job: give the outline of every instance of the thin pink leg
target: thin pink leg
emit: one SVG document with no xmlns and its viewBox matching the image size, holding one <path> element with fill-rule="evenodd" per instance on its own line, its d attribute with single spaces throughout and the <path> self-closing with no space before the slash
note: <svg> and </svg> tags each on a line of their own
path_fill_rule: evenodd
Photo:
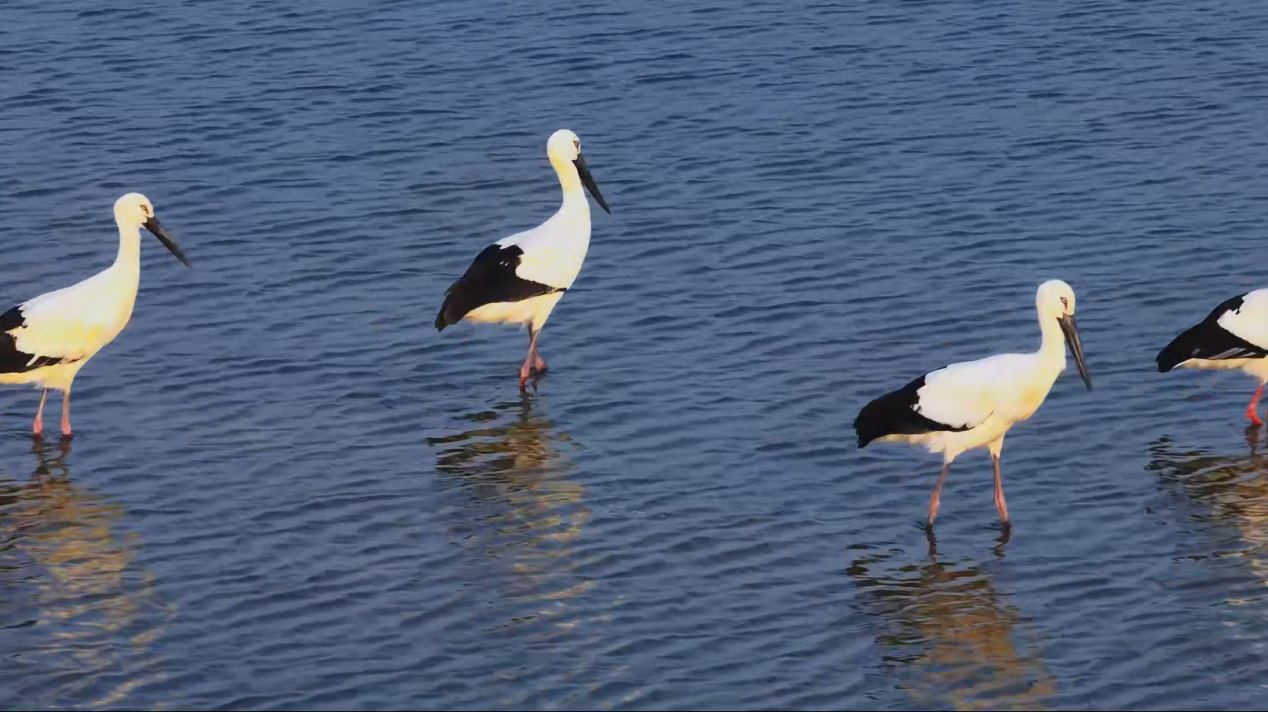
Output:
<svg viewBox="0 0 1268 712">
<path fill-rule="evenodd" d="M 1002 487 L 1002 481 L 999 456 L 993 453 L 992 455 L 994 468 L 995 500 L 997 511 L 1003 523 L 1008 525 L 1009 521 L 1009 517 Z"/>
<path fill-rule="evenodd" d="M 539 331 L 533 329 L 530 324 L 529 329 L 530 342 L 528 352 L 520 370 L 520 390 L 526 390 L 526 383 L 533 371 L 535 365 L 540 362 L 543 367 L 545 365 L 537 355 L 536 348 L 537 339 Z"/>
<path fill-rule="evenodd" d="M 544 359 L 540 357 L 537 347 L 537 335 L 541 332 L 537 332 L 533 337 L 531 344 L 531 351 L 534 361 L 534 367 L 538 374 L 546 373 L 548 367 Z"/>
<path fill-rule="evenodd" d="M 1261 426 L 1264 424 L 1257 414 L 1258 406 L 1264 390 L 1265 384 L 1261 383 L 1252 398 L 1247 408 L 1246 413 L 1249 420 L 1256 426 Z"/>
<path fill-rule="evenodd" d="M 69 414 L 70 408 L 70 392 L 68 389 L 64 394 L 62 417 L 61 426 L 63 436 L 68 438 L 73 435 L 71 427 Z"/>
<path fill-rule="evenodd" d="M 943 467 L 940 478 L 932 494 L 929 507 L 928 520 L 928 527 L 932 529 L 940 504 L 940 494 L 948 473 L 950 463 L 946 463 Z"/>
<path fill-rule="evenodd" d="M 42 437 L 43 429 L 43 412 L 47 395 L 47 389 L 45 389 L 42 394 L 40 404 L 33 425 L 33 433 L 34 437 L 38 438 Z"/>
<path fill-rule="evenodd" d="M 525 391 L 527 380 L 534 370 L 539 374 L 546 372 L 546 362 L 537 354 L 537 340 L 540 332 L 529 326 L 530 340 L 529 349 L 524 362 L 521 367 L 520 372 L 520 389 Z"/>
</svg>

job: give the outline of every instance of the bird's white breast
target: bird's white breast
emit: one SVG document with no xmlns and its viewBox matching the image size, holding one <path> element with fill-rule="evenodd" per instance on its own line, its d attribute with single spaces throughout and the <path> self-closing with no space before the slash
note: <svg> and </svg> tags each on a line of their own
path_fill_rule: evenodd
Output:
<svg viewBox="0 0 1268 712">
<path fill-rule="evenodd" d="M 562 210 L 546 222 L 536 228 L 499 240 L 498 245 L 517 245 L 523 252 L 520 264 L 516 271 L 517 276 L 530 281 L 566 289 L 572 286 L 582 267 L 588 250 L 590 235 L 590 223 L 588 214 L 574 215 Z"/>
</svg>

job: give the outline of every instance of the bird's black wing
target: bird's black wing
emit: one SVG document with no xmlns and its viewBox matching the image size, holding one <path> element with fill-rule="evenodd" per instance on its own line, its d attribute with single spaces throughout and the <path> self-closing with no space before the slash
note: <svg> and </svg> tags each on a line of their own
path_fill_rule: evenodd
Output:
<svg viewBox="0 0 1268 712">
<path fill-rule="evenodd" d="M 1220 317 L 1229 312 L 1239 312 L 1242 307 L 1245 294 L 1231 298 L 1217 306 L 1204 321 L 1182 333 L 1160 351 L 1156 359 L 1159 372 L 1167 372 L 1183 362 L 1191 359 L 1218 360 L 1260 358 L 1268 357 L 1268 351 L 1230 332 L 1219 324 Z"/>
<path fill-rule="evenodd" d="M 517 245 L 502 246 L 495 243 L 484 249 L 476 258 L 461 278 L 446 290 L 446 296 L 435 322 L 436 329 L 441 330 L 460 321 L 470 311 L 487 304 L 505 302 L 515 302 L 560 291 L 564 289 L 520 278 L 516 272 L 524 251 Z"/>
<path fill-rule="evenodd" d="M 863 408 L 854 423 L 860 449 L 876 439 L 891 435 L 911 435 L 942 431 L 960 432 L 971 429 L 975 424 L 957 426 L 933 420 L 919 412 L 920 390 L 926 386 L 927 373 L 898 389 L 876 398 Z"/>
</svg>

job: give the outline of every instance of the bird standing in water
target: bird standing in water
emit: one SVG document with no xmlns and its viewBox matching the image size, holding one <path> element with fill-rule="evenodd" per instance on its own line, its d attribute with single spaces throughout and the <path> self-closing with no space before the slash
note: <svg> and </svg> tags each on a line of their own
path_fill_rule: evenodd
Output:
<svg viewBox="0 0 1268 712">
<path fill-rule="evenodd" d="M 1065 349 L 1067 343 L 1088 390 L 1091 386 L 1075 315 L 1075 295 L 1069 285 L 1057 279 L 1040 284 L 1035 301 L 1043 340 L 1038 351 L 1032 353 L 996 355 L 976 361 L 953 364 L 921 376 L 901 388 L 877 398 L 864 407 L 854 422 L 860 449 L 874 440 L 908 442 L 943 455 L 944 465 L 929 505 L 928 524 L 931 529 L 940 506 L 940 494 L 951 463 L 963 452 L 985 446 L 990 449 L 994 467 L 995 503 L 1001 521 L 1007 526 L 1009 518 L 1002 487 L 1000 457 L 1004 436 L 1015 423 L 1029 419 L 1044 401 L 1056 379 L 1066 366 Z"/>
<path fill-rule="evenodd" d="M 587 190 L 606 212 L 611 213 L 581 154 L 579 138 L 571 130 L 558 130 L 548 139 L 547 154 L 561 184 L 563 196 L 561 208 L 544 223 L 533 229 L 506 237 L 481 251 L 460 279 L 449 287 L 434 324 L 439 331 L 464 319 L 474 322 L 525 324 L 528 328 L 529 348 L 519 374 L 520 389 L 524 389 L 530 375 L 544 373 L 548 366 L 538 353 L 538 337 L 552 310 L 576 279 L 588 250 L 591 228 L 589 204 L 583 189 Z"/>
<path fill-rule="evenodd" d="M 1200 323 L 1180 334 L 1158 354 L 1156 361 L 1159 372 L 1165 373 L 1177 367 L 1222 370 L 1239 370 L 1258 379 L 1259 385 L 1245 411 L 1247 417 L 1256 427 L 1264 425 L 1257 412 L 1268 376 L 1268 289 L 1260 289 L 1231 298 L 1220 304 Z"/>
<path fill-rule="evenodd" d="M 139 285 L 140 257 L 140 228 L 144 227 L 183 263 L 190 267 L 190 262 L 156 218 L 151 202 L 140 193 L 128 193 L 115 202 L 114 213 L 119 232 L 119 248 L 114 265 L 90 278 L 70 287 L 38 296 L 0 314 L 0 384 L 32 384 L 44 389 L 33 425 L 33 434 L 39 438 L 43 432 L 43 412 L 48 389 L 61 390 L 64 394 L 61 429 L 68 438 L 72 435 L 69 413 L 70 390 L 75 376 L 97 352 L 116 338 L 131 317 Z"/>
</svg>

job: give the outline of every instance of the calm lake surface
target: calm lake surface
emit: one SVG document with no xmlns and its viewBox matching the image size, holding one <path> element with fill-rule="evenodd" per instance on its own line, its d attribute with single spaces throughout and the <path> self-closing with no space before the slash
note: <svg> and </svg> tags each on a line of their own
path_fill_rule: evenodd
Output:
<svg viewBox="0 0 1268 712">
<path fill-rule="evenodd" d="M 141 290 L 132 325 L 79 375 L 72 447 L 29 439 L 38 391 L 0 390 L 0 707 L 34 708 L 1067 708 L 1268 707 L 1268 445 L 1246 432 L 1242 411 L 1255 383 L 1238 373 L 1154 372 L 1155 352 L 1225 298 L 1268 283 L 1268 5 L 1245 2 L 999 2 L 567 3 L 297 1 L 112 3 L 6 0 L 0 6 L 0 295 L 4 308 L 107 267 L 118 245 L 110 205 L 125 191 L 145 192 L 195 263 L 189 272 L 146 237 Z M 1086 392 L 1071 367 L 1034 418 L 1012 430 L 1002 456 L 1013 538 L 999 543 L 988 455 L 966 454 L 950 471 L 933 552 L 920 525 L 939 460 L 901 445 L 856 449 L 850 422 L 868 399 L 948 362 L 1038 346 L 1033 291 L 1051 276 L 1073 284 L 1095 391 Z M 573 128 L 614 214 L 596 211 L 588 262 L 541 336 L 553 372 L 525 397 L 515 388 L 526 337 L 511 327 L 432 328 L 443 291 L 485 244 L 544 220 L 560 202 L 544 142 L 557 127 Z"/>
</svg>

